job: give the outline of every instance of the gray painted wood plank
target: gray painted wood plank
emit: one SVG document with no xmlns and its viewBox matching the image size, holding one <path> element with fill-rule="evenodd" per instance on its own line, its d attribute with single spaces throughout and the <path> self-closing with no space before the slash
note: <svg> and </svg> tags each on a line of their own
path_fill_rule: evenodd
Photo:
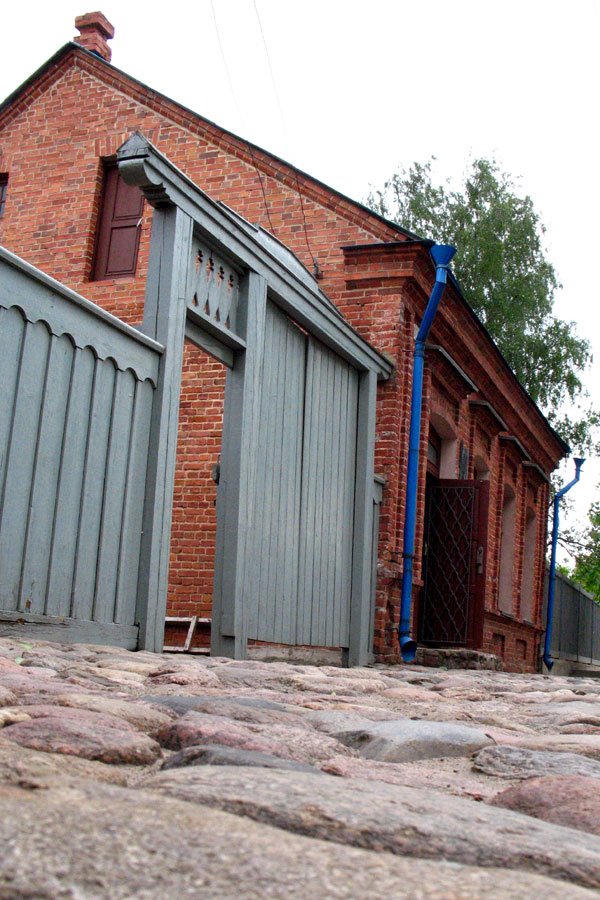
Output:
<svg viewBox="0 0 600 900">
<path fill-rule="evenodd" d="M 376 390 L 377 385 L 375 372 L 361 374 L 358 398 L 358 437 L 356 455 L 356 484 L 354 508 L 354 547 L 352 569 L 352 585 L 348 663 L 352 665 L 363 665 L 368 661 L 369 655 L 368 641 L 370 632 L 369 614 L 370 610 L 371 553 L 373 508 L 374 448 L 375 434 Z"/>
<path fill-rule="evenodd" d="M 241 658 L 245 657 L 249 622 L 257 620 L 257 596 L 253 589 L 258 581 L 256 550 L 256 538 L 261 529 L 259 495 L 259 448 L 261 432 L 261 396 L 264 389 L 263 366 L 265 351 L 266 305 L 267 286 L 263 279 L 251 273 L 245 279 L 238 315 L 238 323 L 246 339 L 247 351 L 236 355 L 233 370 L 229 371 L 226 384 L 223 435 L 223 460 L 221 480 L 217 497 L 217 549 L 215 561 L 215 583 L 213 599 L 213 626 L 211 630 L 211 653 Z"/>
<path fill-rule="evenodd" d="M 310 644 L 312 601 L 312 577 L 314 542 L 314 518 L 316 486 L 315 481 L 310 478 L 311 465 L 310 461 L 315 451 L 316 429 L 313 425 L 316 421 L 315 408 L 318 403 L 318 392 L 314 390 L 315 372 L 314 347 L 308 342 L 306 360 L 304 419 L 304 433 L 301 480 L 299 570 L 298 606 L 296 631 L 298 644 Z"/>
<path fill-rule="evenodd" d="M 83 350 L 75 348 L 72 379 L 69 395 L 55 511 L 52 533 L 45 611 L 54 610 L 58 616 L 69 616 L 71 612 L 71 600 L 85 462 L 88 432 L 96 359 L 90 347 Z"/>
<path fill-rule="evenodd" d="M 135 621 L 135 613 L 143 516 L 143 506 L 148 455 L 150 427 L 154 389 L 151 381 L 137 382 L 131 430 L 131 435 L 123 513 L 123 519 L 120 546 L 114 621 L 118 623 L 131 624 Z"/>
<path fill-rule="evenodd" d="M 56 613 L 57 609 L 46 610 L 46 588 L 48 579 L 53 525 L 64 436 L 64 430 L 74 354 L 74 347 L 69 337 L 64 335 L 59 338 L 52 336 L 39 430 L 38 449 L 34 468 L 22 568 L 20 593 L 30 601 L 29 611 L 39 613 Z"/>
<path fill-rule="evenodd" d="M 301 475 L 303 432 L 306 336 L 293 325 L 288 333 L 289 357 L 286 366 L 289 373 L 289 383 L 287 403 L 288 413 L 291 419 L 291 425 L 286 453 L 286 465 L 288 473 L 285 518 L 281 525 L 285 532 L 285 556 L 282 562 L 283 575 L 282 584 L 282 627 L 283 641 L 288 644 L 294 644 L 296 640 L 296 611 L 299 600 L 298 596 L 300 507 Z"/>
<path fill-rule="evenodd" d="M 210 355 L 231 369 L 234 363 L 234 350 L 217 339 L 190 319 L 188 314 L 185 329 L 185 337 L 196 346 L 204 350 Z"/>
<path fill-rule="evenodd" d="M 149 271 L 147 276 L 143 326 L 143 331 L 165 348 L 159 364 L 158 384 L 153 403 L 146 483 L 136 618 L 140 626 L 139 639 L 141 648 L 156 651 L 161 651 L 164 643 L 164 622 L 166 610 L 178 420 L 186 317 L 185 296 L 191 262 L 192 224 L 190 217 L 179 208 L 156 209 L 153 218 Z"/>
<path fill-rule="evenodd" d="M 340 613 L 341 633 L 340 638 L 341 646 L 348 647 L 350 638 L 350 625 L 354 546 L 355 494 L 357 471 L 356 465 L 358 440 L 358 404 L 359 380 L 362 376 L 353 369 L 349 369 L 348 386 L 348 400 L 346 418 L 346 457 L 344 503 L 342 545 L 344 549 L 342 568 L 343 575 Z M 374 443 L 374 431 L 372 438 Z"/>
<path fill-rule="evenodd" d="M 129 370 L 117 373 L 114 394 L 104 486 L 96 579 L 92 620 L 102 622 L 113 622 L 115 613 L 119 556 L 123 523 L 123 515 L 126 498 L 127 477 L 136 382 L 133 372 Z"/>
<path fill-rule="evenodd" d="M 50 342 L 50 333 L 43 323 L 26 326 L 19 370 L 19 378 L 10 445 L 7 458 L 4 495 L 0 515 L 0 608 L 9 610 L 30 607 L 29 598 L 20 596 L 21 570 L 25 543 L 33 473 L 38 445 L 39 427 Z"/>
<path fill-rule="evenodd" d="M 267 599 L 267 614 L 264 624 L 263 640 L 281 640 L 279 625 L 281 606 L 277 583 L 283 549 L 281 545 L 282 531 L 281 526 L 282 498 L 285 493 L 284 486 L 285 477 L 283 456 L 285 401 L 285 376 L 287 321 L 275 310 L 278 340 L 275 350 L 276 355 L 275 400 L 273 407 L 274 415 L 270 425 L 273 448 L 272 497 L 269 513 L 270 523 L 270 541 L 268 553 L 268 572 L 267 581 L 262 587 Z"/>
<path fill-rule="evenodd" d="M 64 287 L 26 264 L 30 274 L 4 262 L 0 247 L 0 305 L 6 308 L 17 306 L 23 310 L 28 321 L 32 322 L 45 321 L 54 335 L 69 334 L 77 347 L 93 346 L 98 356 L 103 359 L 114 358 L 120 369 L 133 368 L 140 378 L 149 378 L 156 380 L 161 346 L 136 330 L 89 301 Z M 14 257 L 20 265 L 24 262 Z"/>
<path fill-rule="evenodd" d="M 89 426 L 86 448 L 85 469 L 80 508 L 77 546 L 73 580 L 71 606 L 73 617 L 84 620 L 92 620 L 100 535 L 103 496 L 114 395 L 117 371 L 111 361 L 98 360 L 96 362 L 92 401 L 89 414 Z"/>
<path fill-rule="evenodd" d="M 334 607 L 330 579 L 335 561 L 335 546 L 332 531 L 332 507 L 335 490 L 333 466 L 333 432 L 340 424 L 334 421 L 333 416 L 335 376 L 335 359 L 332 351 L 327 351 L 325 355 L 326 363 L 326 384 L 325 388 L 326 404 L 322 424 L 325 441 L 323 463 L 324 469 L 322 503 L 322 534 L 320 588 L 320 643 L 325 646 L 333 645 L 334 631 L 333 627 Z"/>
<path fill-rule="evenodd" d="M 8 453 L 10 445 L 15 407 L 21 355 L 26 323 L 20 311 L 15 308 L 8 310 L 0 307 L 0 467 L 0 510 L 3 504 Z"/>
<path fill-rule="evenodd" d="M 260 424 L 257 452 L 258 466 L 255 501 L 258 521 L 261 525 L 254 538 L 256 558 L 254 590 L 255 596 L 255 608 L 248 621 L 248 637 L 255 639 L 263 632 L 268 611 L 268 599 L 264 586 L 268 581 L 269 557 L 269 549 L 271 537 L 271 518 L 270 514 L 273 498 L 273 471 L 274 439 L 273 426 L 274 404 L 276 389 L 276 375 L 274 370 L 278 359 L 276 342 L 278 338 L 276 323 L 271 304 L 267 302 L 265 313 L 265 347 L 269 350 L 264 355 L 261 368 L 262 390 L 260 406 L 258 411 Z"/>
<path fill-rule="evenodd" d="M 0 637 L 16 640 L 40 640 L 64 643 L 85 643 L 116 646 L 132 650 L 136 649 L 138 637 L 138 626 L 128 626 L 100 623 L 72 618 L 30 614 L 0 610 Z"/>
<path fill-rule="evenodd" d="M 336 426 L 335 456 L 336 464 L 335 476 L 339 486 L 332 494 L 332 525 L 334 533 L 334 568 L 331 589 L 334 600 L 332 615 L 333 645 L 342 645 L 342 609 L 343 605 L 342 584 L 345 547 L 343 541 L 344 518 L 343 514 L 345 489 L 347 476 L 346 469 L 346 424 L 348 381 L 348 372 L 346 368 L 336 364 L 334 419 Z"/>
</svg>

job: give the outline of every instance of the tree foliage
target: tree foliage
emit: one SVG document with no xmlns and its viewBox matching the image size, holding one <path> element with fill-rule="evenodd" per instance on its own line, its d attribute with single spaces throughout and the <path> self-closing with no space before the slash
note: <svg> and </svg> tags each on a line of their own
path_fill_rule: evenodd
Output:
<svg viewBox="0 0 600 900">
<path fill-rule="evenodd" d="M 596 601 L 600 603 L 600 502 L 593 502 L 589 514 L 589 525 L 584 534 L 580 551 L 577 556 L 574 570 L 572 575 L 573 579 L 580 584 L 593 595 Z"/>
<path fill-rule="evenodd" d="M 586 395 L 580 376 L 592 359 L 589 342 L 577 335 L 574 323 L 561 320 L 553 314 L 554 293 L 559 286 L 555 270 L 546 257 L 542 243 L 545 230 L 529 196 L 519 196 L 509 175 L 502 172 L 494 160 L 476 159 L 471 164 L 461 189 L 452 190 L 447 184 L 433 184 L 431 160 L 395 174 L 366 199 L 370 208 L 423 237 L 455 245 L 459 249 L 454 261 L 454 270 L 466 299 L 485 325 L 521 382 L 567 441 L 580 450 L 590 449 L 593 429 L 600 422 L 599 415 L 581 405 Z M 560 418 L 557 410 L 567 402 L 580 405 L 578 415 Z"/>
</svg>

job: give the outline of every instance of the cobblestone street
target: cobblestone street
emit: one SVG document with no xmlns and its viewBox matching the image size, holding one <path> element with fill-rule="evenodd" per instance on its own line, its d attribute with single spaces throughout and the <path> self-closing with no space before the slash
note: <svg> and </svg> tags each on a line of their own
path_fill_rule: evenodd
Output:
<svg viewBox="0 0 600 900">
<path fill-rule="evenodd" d="M 65 645 L 0 639 L 0 829 L 3 851 L 0 866 L 0 898 L 243 897 L 561 897 L 593 896 L 600 887 L 600 680 L 412 667 L 337 668 L 180 655 L 158 655 L 90 645 Z"/>
</svg>

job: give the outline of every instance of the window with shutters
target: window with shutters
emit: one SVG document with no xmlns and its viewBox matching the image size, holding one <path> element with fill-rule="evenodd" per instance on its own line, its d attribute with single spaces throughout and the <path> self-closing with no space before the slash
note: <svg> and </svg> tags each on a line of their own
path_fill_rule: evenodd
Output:
<svg viewBox="0 0 600 900">
<path fill-rule="evenodd" d="M 8 173 L 0 173 L 0 219 L 4 214 L 4 212 L 6 199 L 8 183 Z"/>
<path fill-rule="evenodd" d="M 139 189 L 126 184 L 119 174 L 116 164 L 105 166 L 103 194 L 99 217 L 96 249 L 92 280 L 100 280 L 116 278 L 135 274 L 139 244 L 143 206 L 143 196 Z"/>
</svg>

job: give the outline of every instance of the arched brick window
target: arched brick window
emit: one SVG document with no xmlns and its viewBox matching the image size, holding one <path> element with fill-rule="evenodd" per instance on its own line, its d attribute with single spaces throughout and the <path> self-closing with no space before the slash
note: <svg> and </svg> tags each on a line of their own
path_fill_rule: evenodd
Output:
<svg viewBox="0 0 600 900">
<path fill-rule="evenodd" d="M 523 569 L 521 587 L 521 617 L 529 622 L 533 621 L 534 594 L 535 554 L 537 530 L 537 518 L 534 510 L 529 506 L 526 511 L 524 538 Z"/>
<path fill-rule="evenodd" d="M 436 413 L 432 413 L 430 419 L 430 429 L 436 433 L 440 442 L 439 447 L 439 477 L 443 479 L 455 479 L 457 476 L 457 440 L 456 433 L 452 425 L 444 418 Z"/>
<path fill-rule="evenodd" d="M 513 581 L 515 546 L 515 530 L 516 500 L 515 493 L 510 485 L 505 485 L 503 501 L 500 560 L 498 598 L 499 611 L 514 615 L 513 596 Z"/>
</svg>

